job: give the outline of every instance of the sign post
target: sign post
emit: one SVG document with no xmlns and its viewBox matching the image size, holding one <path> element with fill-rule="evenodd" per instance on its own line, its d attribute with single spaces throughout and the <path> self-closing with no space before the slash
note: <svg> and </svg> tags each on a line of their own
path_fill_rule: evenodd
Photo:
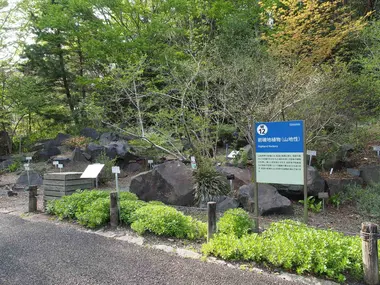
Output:
<svg viewBox="0 0 380 285">
<path fill-rule="evenodd" d="M 118 166 L 113 166 L 112 169 L 112 173 L 116 174 L 115 175 L 115 183 L 117 194 L 117 204 L 119 215 L 120 223 L 121 223 L 120 206 L 120 197 L 118 181 L 118 174 L 120 174 L 120 167 Z"/>
<path fill-rule="evenodd" d="M 284 122 L 264 122 L 255 124 L 254 141 L 255 139 L 255 215 L 258 223 L 258 183 L 288 184 L 297 185 L 304 185 L 304 202 L 305 200 L 304 219 L 306 224 L 308 219 L 307 204 L 307 167 L 306 142 L 304 138 L 305 130 L 305 126 L 303 121 L 286 121 Z"/>
<path fill-rule="evenodd" d="M 29 163 L 25 164 L 24 163 L 24 167 L 27 173 L 28 186 L 30 187 L 30 173 L 29 175 L 30 168 Z"/>
</svg>

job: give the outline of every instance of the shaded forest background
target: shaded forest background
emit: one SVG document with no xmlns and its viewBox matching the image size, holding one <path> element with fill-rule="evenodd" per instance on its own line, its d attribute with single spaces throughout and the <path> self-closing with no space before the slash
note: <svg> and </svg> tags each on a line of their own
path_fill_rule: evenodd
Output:
<svg viewBox="0 0 380 285">
<path fill-rule="evenodd" d="M 244 139 L 252 145 L 253 121 L 306 120 L 308 148 L 320 151 L 322 159 L 345 143 L 351 143 L 364 148 L 369 142 L 380 139 L 379 109 L 380 105 L 380 34 L 379 3 L 370 0 L 366 1 L 264 0 L 259 2 L 250 0 L 112 0 L 26 0 L 13 4 L 0 0 L 0 48 L 3 55 L 0 62 L 0 129 L 9 132 L 15 148 L 21 139 L 25 148 L 38 140 L 54 137 L 59 131 L 76 135 L 81 128 L 112 129 L 140 139 L 139 143 L 148 146 L 153 143 L 180 157 L 186 157 L 185 145 L 190 145 L 204 156 L 215 156 L 217 148 Z M 4 52 L 10 46 L 15 47 L 12 56 Z"/>
</svg>

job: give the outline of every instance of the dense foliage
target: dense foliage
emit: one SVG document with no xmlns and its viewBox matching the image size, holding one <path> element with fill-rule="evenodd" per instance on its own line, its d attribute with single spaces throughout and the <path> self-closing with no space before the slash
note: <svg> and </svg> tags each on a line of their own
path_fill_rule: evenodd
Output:
<svg viewBox="0 0 380 285">
<path fill-rule="evenodd" d="M 252 143 L 252 121 L 305 119 L 308 133 L 307 142 L 319 151 L 326 145 L 334 147 L 330 141 L 344 143 L 361 127 L 377 118 L 380 94 L 378 68 L 380 46 L 377 40 L 380 29 L 376 2 L 329 2 L 285 0 L 242 1 L 222 0 L 208 1 L 172 0 L 135 1 L 73 0 L 61 1 L 21 0 L 17 5 L 0 0 L 0 19 L 2 23 L 0 37 L 0 65 L 0 129 L 8 131 L 14 143 L 30 146 L 36 140 L 54 137 L 57 132 L 66 131 L 77 135 L 82 126 L 115 127 L 136 137 L 135 142 L 167 152 L 180 158 L 188 155 L 187 149 L 205 156 L 215 156 L 217 147 L 224 143 L 232 144 L 243 137 Z M 73 138 L 69 146 L 83 146 L 88 142 Z"/>
<path fill-rule="evenodd" d="M 238 238 L 233 231 L 216 234 L 210 242 L 203 245 L 203 253 L 207 255 L 214 255 L 229 260 L 240 260 L 260 262 L 268 262 L 277 267 L 281 267 L 288 270 L 295 271 L 299 274 L 306 273 L 311 273 L 335 279 L 341 282 L 345 280 L 345 274 L 358 278 L 362 277 L 362 267 L 361 242 L 359 237 L 349 237 L 339 233 L 331 231 L 314 229 L 298 222 L 290 221 L 284 221 L 271 224 L 265 232 L 260 235 L 256 234 L 245 234 Z"/>
</svg>

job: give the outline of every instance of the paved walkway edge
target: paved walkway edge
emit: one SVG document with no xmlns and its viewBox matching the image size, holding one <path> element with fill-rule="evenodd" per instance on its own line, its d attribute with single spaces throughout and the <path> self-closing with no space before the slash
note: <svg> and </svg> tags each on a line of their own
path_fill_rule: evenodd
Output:
<svg viewBox="0 0 380 285">
<path fill-rule="evenodd" d="M 104 237 L 121 241 L 140 246 L 149 247 L 185 258 L 197 259 L 201 261 L 219 264 L 225 266 L 239 270 L 246 270 L 253 271 L 260 274 L 271 276 L 275 276 L 281 280 L 300 282 L 300 283 L 308 285 L 335 285 L 340 284 L 335 282 L 314 277 L 298 275 L 280 271 L 281 272 L 271 273 L 259 268 L 252 266 L 252 264 L 242 262 L 238 265 L 213 257 L 205 257 L 195 251 L 184 248 L 175 247 L 162 244 L 147 244 L 145 239 L 143 237 L 127 232 L 128 230 L 123 228 L 124 233 L 116 231 L 102 229 L 98 230 L 94 230 L 86 229 L 78 225 L 75 225 L 62 221 L 57 222 L 57 219 L 44 213 L 28 214 L 30 213 L 21 213 L 18 211 L 14 211 L 10 212 L 2 212 L 5 214 L 15 215 L 31 222 L 47 222 L 52 223 L 58 226 L 69 225 L 73 228 L 79 231 L 99 235 Z"/>
</svg>

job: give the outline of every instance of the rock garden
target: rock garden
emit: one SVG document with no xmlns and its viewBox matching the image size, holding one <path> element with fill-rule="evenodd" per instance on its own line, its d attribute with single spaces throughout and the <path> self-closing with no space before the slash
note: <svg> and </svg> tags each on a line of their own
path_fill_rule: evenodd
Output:
<svg viewBox="0 0 380 285">
<path fill-rule="evenodd" d="M 192 167 L 191 159 L 181 159 L 166 153 L 143 149 L 135 144 L 134 138 L 111 132 L 99 133 L 95 129 L 84 128 L 77 137 L 59 133 L 54 139 L 38 142 L 30 146 L 30 152 L 10 155 L 4 150 L 0 165 L 0 206 L 2 213 L 26 208 L 27 194 L 25 190 L 28 185 L 38 185 L 38 209 L 59 219 L 74 222 L 91 229 L 108 228 L 110 220 L 110 204 L 109 193 L 115 190 L 115 181 L 110 167 L 117 165 L 122 169 L 117 183 L 120 189 L 119 204 L 121 226 L 129 228 L 140 235 L 154 235 L 181 240 L 189 240 L 197 251 L 205 256 L 213 256 L 227 260 L 251 262 L 302 274 L 311 274 L 342 282 L 347 279 L 359 281 L 362 277 L 362 270 L 359 232 L 361 223 L 365 221 L 377 222 L 380 215 L 380 191 L 376 183 L 380 182 L 380 167 L 376 153 L 371 151 L 371 145 L 367 146 L 367 152 L 359 158 L 354 146 L 342 145 L 329 161 L 313 158 L 307 172 L 309 219 L 308 225 L 302 224 L 302 186 L 271 184 L 259 184 L 258 193 L 260 221 L 260 233 L 253 233 L 254 186 L 252 179 L 253 164 L 250 158 L 251 150 L 249 145 L 242 147 L 234 158 L 228 159 L 226 154 L 219 155 L 217 160 L 196 156 L 197 167 Z M 83 172 L 87 166 L 94 163 L 101 163 L 105 165 L 100 175 L 99 189 L 79 189 L 73 194 L 44 204 L 43 174 L 62 171 L 69 172 Z M 206 243 L 207 227 L 207 201 L 216 201 L 218 222 L 217 232 L 210 241 Z M 23 171 L 27 156 L 32 158 L 29 172 Z M 318 193 L 328 193 L 329 198 L 322 202 L 318 197 Z M 55 160 L 64 166 L 60 171 L 53 164 Z"/>
</svg>

